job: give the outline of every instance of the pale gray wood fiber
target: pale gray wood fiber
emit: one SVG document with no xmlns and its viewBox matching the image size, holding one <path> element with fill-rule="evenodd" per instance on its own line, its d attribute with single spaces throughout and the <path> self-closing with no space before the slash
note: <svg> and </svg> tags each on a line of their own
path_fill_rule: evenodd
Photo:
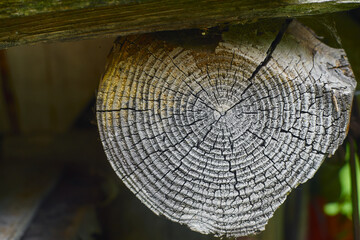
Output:
<svg viewBox="0 0 360 240">
<path fill-rule="evenodd" d="M 356 83 L 343 50 L 330 48 L 317 40 L 311 31 L 294 21 L 290 25 L 279 44 L 275 33 L 260 32 L 256 30 L 244 31 L 234 28 L 224 34 L 215 49 L 185 47 L 150 35 L 133 36 L 120 39 L 114 44 L 103 79 L 100 84 L 97 101 L 97 116 L 100 135 L 107 156 L 112 166 L 122 180 L 137 197 L 156 214 L 163 215 L 172 220 L 188 226 L 198 232 L 220 236 L 244 236 L 261 232 L 274 212 L 285 200 L 290 191 L 313 176 L 327 155 L 333 154 L 346 137 L 353 94 Z"/>
</svg>

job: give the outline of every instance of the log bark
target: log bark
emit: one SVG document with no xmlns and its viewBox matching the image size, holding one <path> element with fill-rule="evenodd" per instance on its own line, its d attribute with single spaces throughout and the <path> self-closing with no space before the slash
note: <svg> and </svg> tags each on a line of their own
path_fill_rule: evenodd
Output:
<svg viewBox="0 0 360 240">
<path fill-rule="evenodd" d="M 94 38 L 101 36 L 115 36 L 167 30 L 177 30 L 189 28 L 208 28 L 222 23 L 251 21 L 260 18 L 291 17 L 333 12 L 351 9 L 360 6 L 360 0 L 278 0 L 274 1 L 262 0 L 258 1 L 246 0 L 239 1 L 229 0 L 218 1 L 206 0 L 195 1 L 183 0 L 169 0 L 165 1 L 155 0 L 142 0 L 138 1 L 132 0 L 115 0 L 93 1 L 88 0 L 74 1 L 67 0 L 61 1 L 54 0 L 46 1 L 36 1 L 6 0 L 0 2 L 0 49 L 18 45 L 41 42 L 70 40 Z"/>
<path fill-rule="evenodd" d="M 219 36 L 192 34 L 190 39 L 183 39 L 181 34 L 148 34 L 118 39 L 114 45 L 105 74 L 100 84 L 97 102 L 97 116 L 100 135 L 107 156 L 114 169 L 125 184 L 140 200 L 154 212 L 202 233 L 220 236 L 244 236 L 261 232 L 274 212 L 285 200 L 290 191 L 311 178 L 328 155 L 332 155 L 343 141 L 347 133 L 353 94 L 356 84 L 344 51 L 328 47 L 319 41 L 310 30 L 295 21 L 288 21 L 278 26 L 276 33 L 273 24 L 264 23 L 235 27 Z"/>
</svg>

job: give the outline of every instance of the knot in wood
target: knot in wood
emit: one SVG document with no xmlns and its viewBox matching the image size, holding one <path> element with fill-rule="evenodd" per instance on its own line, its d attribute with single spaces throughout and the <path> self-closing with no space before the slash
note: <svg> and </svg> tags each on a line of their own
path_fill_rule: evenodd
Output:
<svg viewBox="0 0 360 240">
<path fill-rule="evenodd" d="M 279 44 L 270 57 L 266 52 L 272 41 L 261 42 L 255 47 L 246 42 L 239 42 L 223 39 L 213 52 L 185 48 L 162 41 L 149 35 L 136 36 L 119 39 L 114 45 L 104 77 L 100 84 L 97 103 L 97 115 L 100 133 L 106 154 L 116 172 L 131 191 L 154 212 L 202 233 L 210 233 L 220 236 L 240 236 L 252 234 L 263 230 L 268 220 L 293 188 L 312 177 L 326 156 L 333 153 L 345 138 L 355 83 L 351 76 L 345 76 L 342 71 L 326 67 L 336 61 L 344 51 L 331 49 L 317 41 L 306 29 L 295 23 L 289 29 L 288 37 Z M 337 90 L 336 107 L 333 98 L 333 90 Z M 271 57 L 267 64 L 262 60 Z"/>
</svg>

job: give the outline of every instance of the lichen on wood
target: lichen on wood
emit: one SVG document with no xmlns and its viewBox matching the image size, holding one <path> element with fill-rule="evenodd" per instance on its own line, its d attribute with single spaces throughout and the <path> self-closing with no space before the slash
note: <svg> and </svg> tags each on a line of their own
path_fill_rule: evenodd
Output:
<svg viewBox="0 0 360 240">
<path fill-rule="evenodd" d="M 215 48 L 206 49 L 179 43 L 179 39 L 172 41 L 160 34 L 132 36 L 118 39 L 114 44 L 104 76 L 100 84 L 97 101 L 97 116 L 100 135 L 107 156 L 113 168 L 130 190 L 147 206 L 154 212 L 202 233 L 220 236 L 243 236 L 261 232 L 274 212 L 285 200 L 290 191 L 311 178 L 327 156 L 332 155 L 343 141 L 347 133 L 353 93 L 356 83 L 343 50 L 330 48 L 319 41 L 310 30 L 295 21 L 288 21 L 276 32 L 250 27 L 234 28 L 223 34 Z"/>
</svg>

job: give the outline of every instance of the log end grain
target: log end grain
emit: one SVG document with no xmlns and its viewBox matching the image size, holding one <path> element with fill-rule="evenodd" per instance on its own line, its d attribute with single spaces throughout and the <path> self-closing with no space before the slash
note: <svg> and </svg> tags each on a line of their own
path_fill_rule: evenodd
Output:
<svg viewBox="0 0 360 240">
<path fill-rule="evenodd" d="M 279 34 L 225 34 L 215 49 L 207 50 L 187 47 L 149 35 L 132 36 L 120 39 L 114 44 L 104 76 L 100 84 L 97 102 L 97 116 L 100 135 L 107 156 L 112 166 L 122 180 L 137 197 L 156 214 L 163 215 L 172 220 L 188 226 L 198 232 L 220 236 L 244 236 L 261 232 L 274 212 L 285 200 L 290 191 L 313 176 L 327 155 L 333 154 L 346 137 L 355 82 L 343 50 L 329 48 L 314 38 L 311 32 L 297 22 L 292 22 L 280 42 L 275 42 Z"/>
</svg>

